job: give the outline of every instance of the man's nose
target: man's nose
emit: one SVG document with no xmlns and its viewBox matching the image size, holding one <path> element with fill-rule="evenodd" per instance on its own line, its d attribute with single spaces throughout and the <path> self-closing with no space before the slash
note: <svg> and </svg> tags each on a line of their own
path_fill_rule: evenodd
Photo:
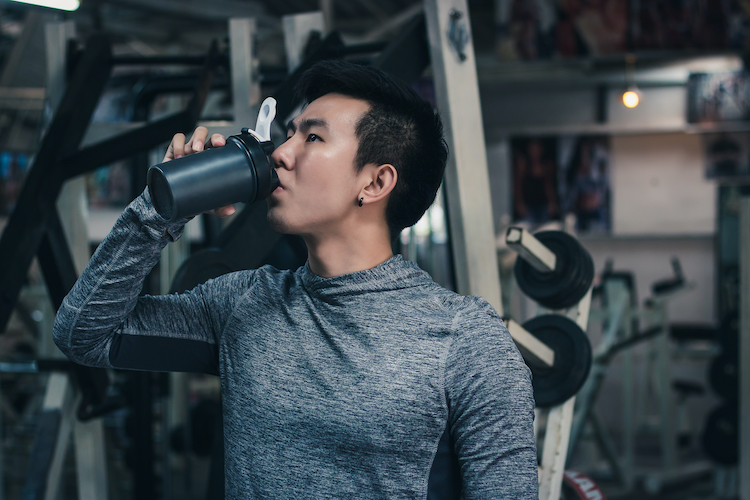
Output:
<svg viewBox="0 0 750 500">
<path fill-rule="evenodd" d="M 279 145 L 273 152 L 271 156 L 273 163 L 275 168 L 281 168 L 290 169 L 292 166 L 292 154 L 290 146 L 289 141 L 285 141 L 285 142 Z"/>
</svg>

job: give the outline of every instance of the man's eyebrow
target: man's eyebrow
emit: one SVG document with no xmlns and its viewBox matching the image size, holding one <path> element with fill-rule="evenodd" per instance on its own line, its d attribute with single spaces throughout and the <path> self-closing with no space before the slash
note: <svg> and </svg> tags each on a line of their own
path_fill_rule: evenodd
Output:
<svg viewBox="0 0 750 500">
<path fill-rule="evenodd" d="M 303 120 L 297 125 L 293 120 L 288 122 L 287 127 L 287 131 L 291 131 L 292 133 L 296 133 L 298 129 L 303 133 L 307 131 L 311 128 L 315 126 L 327 129 L 329 128 L 328 122 L 324 119 L 320 118 L 308 118 Z"/>
</svg>

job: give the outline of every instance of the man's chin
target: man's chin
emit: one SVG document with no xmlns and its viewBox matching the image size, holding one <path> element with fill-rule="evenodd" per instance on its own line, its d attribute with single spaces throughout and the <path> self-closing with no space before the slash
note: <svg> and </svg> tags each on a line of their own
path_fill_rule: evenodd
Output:
<svg viewBox="0 0 750 500">
<path fill-rule="evenodd" d="M 283 234 L 292 234 L 287 224 L 285 224 L 282 217 L 281 218 L 275 209 L 274 211 L 274 207 L 269 207 L 267 214 L 267 221 L 271 229 L 276 232 Z"/>
</svg>

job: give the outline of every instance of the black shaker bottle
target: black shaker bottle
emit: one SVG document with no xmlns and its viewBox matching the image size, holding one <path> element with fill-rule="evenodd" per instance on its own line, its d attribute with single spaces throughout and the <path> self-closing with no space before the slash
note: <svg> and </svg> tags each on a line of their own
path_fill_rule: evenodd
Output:
<svg viewBox="0 0 750 500">
<path fill-rule="evenodd" d="M 160 215 L 171 222 L 198 214 L 238 202 L 251 203 L 264 199 L 280 184 L 270 157 L 275 145 L 270 141 L 270 127 L 275 115 L 276 100 L 268 97 L 261 106 L 255 130 L 242 129 L 241 133 L 227 138 L 225 146 L 211 149 L 152 166 L 147 173 L 147 182 L 153 205 Z"/>
</svg>

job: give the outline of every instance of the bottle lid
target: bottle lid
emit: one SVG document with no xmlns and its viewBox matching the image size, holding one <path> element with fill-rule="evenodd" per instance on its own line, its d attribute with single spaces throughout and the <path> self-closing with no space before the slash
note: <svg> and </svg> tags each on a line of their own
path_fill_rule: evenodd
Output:
<svg viewBox="0 0 750 500">
<path fill-rule="evenodd" d="M 266 142 L 271 140 L 271 126 L 276 114 L 276 100 L 272 97 L 267 97 L 261 105 L 256 124 L 255 130 L 247 129 L 243 129 L 243 133 L 245 131 L 254 136 L 259 142 Z"/>
</svg>

